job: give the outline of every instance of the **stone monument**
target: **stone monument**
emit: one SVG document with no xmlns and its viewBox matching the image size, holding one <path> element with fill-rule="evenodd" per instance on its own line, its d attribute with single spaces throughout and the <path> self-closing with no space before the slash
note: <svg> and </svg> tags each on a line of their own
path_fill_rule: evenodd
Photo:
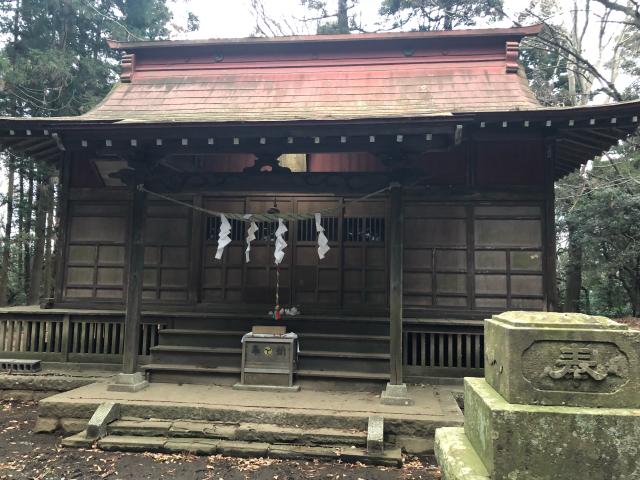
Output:
<svg viewBox="0 0 640 480">
<path fill-rule="evenodd" d="M 466 378 L 464 396 L 465 428 L 441 428 L 436 430 L 435 449 L 444 480 L 551 480 L 640 480 L 640 332 L 606 318 L 586 315 L 543 312 L 506 312 L 485 321 L 485 378 Z"/>
</svg>

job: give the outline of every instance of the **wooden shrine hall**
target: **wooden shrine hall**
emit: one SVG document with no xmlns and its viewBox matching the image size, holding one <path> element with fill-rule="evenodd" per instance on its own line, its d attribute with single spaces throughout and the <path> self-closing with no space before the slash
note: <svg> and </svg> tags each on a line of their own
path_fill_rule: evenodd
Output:
<svg viewBox="0 0 640 480">
<path fill-rule="evenodd" d="M 482 319 L 505 310 L 554 310 L 556 301 L 554 203 L 554 182 L 637 130 L 640 102 L 571 108 L 546 108 L 537 103 L 517 58 L 521 38 L 539 33 L 541 26 L 504 29 L 188 41 L 111 42 L 111 47 L 122 53 L 120 81 L 100 104 L 80 117 L 0 118 L 0 141 L 5 149 L 60 167 L 60 230 L 55 295 L 44 308 L 14 307 L 0 312 L 0 357 L 35 358 L 53 362 L 122 364 L 125 375 L 142 370 L 151 382 L 199 383 L 236 382 L 240 371 L 240 338 L 255 325 L 281 324 L 299 335 L 298 381 L 389 382 L 394 386 L 430 377 L 479 375 L 483 367 Z M 283 262 L 273 264 L 279 215 L 287 227 Z M 222 220 L 219 213 L 230 214 L 229 242 L 216 260 Z M 322 260 L 318 254 L 318 227 L 310 215 L 318 212 L 329 250 Z M 241 217 L 250 213 L 257 222 L 248 262 L 245 254 L 248 224 Z M 277 281 L 279 305 L 300 311 L 273 320 Z"/>
</svg>

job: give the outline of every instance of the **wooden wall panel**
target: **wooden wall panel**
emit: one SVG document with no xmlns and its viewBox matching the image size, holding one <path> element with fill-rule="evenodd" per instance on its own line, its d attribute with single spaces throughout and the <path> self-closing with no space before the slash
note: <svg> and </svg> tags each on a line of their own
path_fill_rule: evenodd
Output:
<svg viewBox="0 0 640 480">
<path fill-rule="evenodd" d="M 72 201 L 69 207 L 67 244 L 65 260 L 63 298 L 68 300 L 78 299 L 100 301 L 122 301 L 124 296 L 125 260 L 125 251 L 127 220 L 127 204 L 123 202 L 100 203 L 88 201 Z"/>
<path fill-rule="evenodd" d="M 404 266 L 403 280 L 404 284 L 404 305 L 410 308 L 433 307 L 450 307 L 465 308 L 468 303 L 467 256 L 467 225 L 466 212 L 463 206 L 455 205 L 437 204 L 419 201 L 407 201 L 405 209 L 404 256 L 403 260 Z"/>
<path fill-rule="evenodd" d="M 190 256 L 191 210 L 186 207 L 171 204 L 167 202 L 154 202 L 150 201 L 147 205 L 147 215 L 144 234 L 145 252 L 143 292 L 143 300 L 149 302 L 187 303 L 188 298 L 188 283 Z"/>
<path fill-rule="evenodd" d="M 404 287 L 404 304 L 406 308 L 416 310 L 481 310 L 502 311 L 510 308 L 539 309 L 544 308 L 543 276 L 542 211 L 540 205 L 497 203 L 493 205 L 480 205 L 469 202 L 458 204 L 443 204 L 412 199 L 406 201 L 405 214 Z"/>
<path fill-rule="evenodd" d="M 544 309 L 544 299 L 542 262 L 543 254 L 543 213 L 540 205 L 495 205 L 474 207 L 475 254 L 475 308 L 500 310 L 509 309 Z"/>
</svg>

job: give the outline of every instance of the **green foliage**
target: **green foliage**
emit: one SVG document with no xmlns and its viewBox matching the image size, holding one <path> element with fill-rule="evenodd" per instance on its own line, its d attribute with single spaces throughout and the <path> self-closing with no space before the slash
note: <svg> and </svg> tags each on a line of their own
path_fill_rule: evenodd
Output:
<svg viewBox="0 0 640 480">
<path fill-rule="evenodd" d="M 393 29 L 409 29 L 425 31 L 436 30 L 449 30 L 457 28 L 473 26 L 480 20 L 494 21 L 502 18 L 502 0 L 383 0 L 379 13 L 391 20 Z"/>
<path fill-rule="evenodd" d="M 556 188 L 559 237 L 559 267 L 566 266 L 568 260 L 565 248 L 567 227 L 571 226 L 573 230 L 573 239 L 582 250 L 582 282 L 581 307 L 584 311 L 615 316 L 640 313 L 640 154 L 635 146 L 635 142 L 631 141 L 607 156 L 594 162 L 591 170 L 572 174 L 559 181 Z M 560 276 L 561 283 L 565 277 Z"/>
<path fill-rule="evenodd" d="M 117 79 L 118 53 L 109 49 L 106 39 L 131 40 L 168 38 L 171 13 L 166 0 L 15 0 L 0 2 L 0 36 L 4 41 L 0 54 L 0 115 L 25 116 L 54 116 L 77 115 L 86 112 L 103 98 Z M 30 268 L 27 261 L 33 257 L 35 217 L 37 210 L 35 192 L 38 182 L 44 182 L 51 173 L 48 165 L 34 165 L 31 159 L 8 154 L 3 160 L 12 164 L 16 169 L 16 183 L 13 197 L 14 211 L 9 221 L 13 227 L 11 237 L 4 241 L 10 252 L 10 264 L 2 267 L 8 270 L 7 287 L 9 303 L 21 303 L 25 301 Z M 197 28 L 198 18 L 190 14 L 188 18 L 188 28 Z"/>
</svg>

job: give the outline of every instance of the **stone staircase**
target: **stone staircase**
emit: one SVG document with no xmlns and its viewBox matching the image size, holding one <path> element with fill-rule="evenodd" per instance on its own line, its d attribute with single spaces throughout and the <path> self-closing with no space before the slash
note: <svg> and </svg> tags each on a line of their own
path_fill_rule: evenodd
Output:
<svg viewBox="0 0 640 480">
<path fill-rule="evenodd" d="M 382 431 L 377 431 L 378 441 L 372 440 L 371 423 L 369 432 L 352 429 L 305 427 L 259 423 L 236 423 L 195 420 L 148 419 L 125 417 L 111 421 L 109 416 L 102 416 L 100 421 L 105 424 L 91 430 L 92 423 L 98 414 L 99 408 L 86 430 L 63 440 L 63 446 L 86 448 L 93 446 L 106 451 L 148 451 L 168 453 L 188 453 L 200 455 L 222 454 L 229 456 L 283 458 L 287 459 L 356 462 L 388 466 L 402 466 L 402 455 L 400 449 L 381 443 Z"/>
<path fill-rule="evenodd" d="M 300 348 L 297 373 L 297 380 L 332 380 L 336 381 L 382 383 L 389 379 L 389 326 L 386 318 L 300 316 L 289 318 L 279 324 L 286 324 L 288 330 L 298 334 Z M 208 384 L 212 383 L 225 384 L 235 383 L 240 373 L 242 335 L 251 330 L 253 325 L 274 325 L 273 320 L 238 315 L 234 317 L 186 318 L 175 319 L 172 327 L 159 331 L 159 345 L 151 348 L 151 362 L 143 367 L 151 382 Z"/>
</svg>

